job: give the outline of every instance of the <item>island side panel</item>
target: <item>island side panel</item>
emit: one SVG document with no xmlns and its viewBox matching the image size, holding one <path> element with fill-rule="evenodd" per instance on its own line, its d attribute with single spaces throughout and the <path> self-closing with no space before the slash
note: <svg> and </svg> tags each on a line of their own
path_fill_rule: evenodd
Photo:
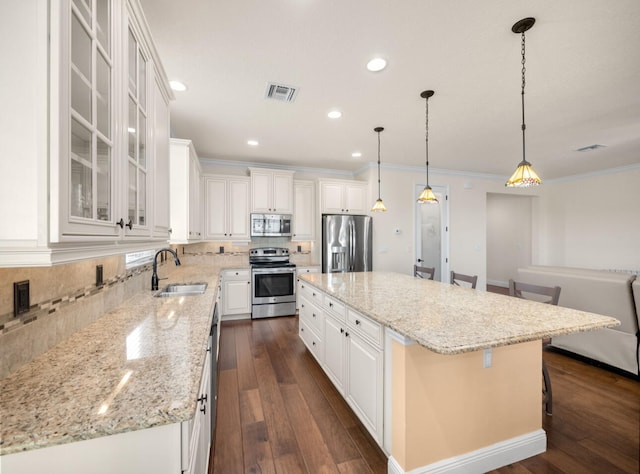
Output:
<svg viewBox="0 0 640 474">
<path fill-rule="evenodd" d="M 406 345 L 392 341 L 392 417 L 392 432 L 391 455 L 406 472 L 515 438 L 541 430 L 542 422 L 541 341 L 536 341 L 495 348 L 492 352 L 492 367 L 483 368 L 483 350 L 453 355 L 440 355 L 416 344 Z"/>
</svg>

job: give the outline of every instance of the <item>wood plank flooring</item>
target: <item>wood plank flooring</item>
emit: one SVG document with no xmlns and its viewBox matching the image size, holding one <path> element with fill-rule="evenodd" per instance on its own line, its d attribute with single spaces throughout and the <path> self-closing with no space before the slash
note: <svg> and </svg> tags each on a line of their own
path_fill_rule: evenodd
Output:
<svg viewBox="0 0 640 474">
<path fill-rule="evenodd" d="M 225 322 L 221 326 L 217 423 L 209 473 L 387 473 L 386 458 L 299 339 L 297 317 L 278 318 Z M 640 382 L 602 369 L 559 353 L 547 351 L 544 355 L 552 379 L 554 398 L 554 416 L 541 415 L 548 438 L 547 452 L 495 471 L 501 473 L 640 473 Z"/>
</svg>

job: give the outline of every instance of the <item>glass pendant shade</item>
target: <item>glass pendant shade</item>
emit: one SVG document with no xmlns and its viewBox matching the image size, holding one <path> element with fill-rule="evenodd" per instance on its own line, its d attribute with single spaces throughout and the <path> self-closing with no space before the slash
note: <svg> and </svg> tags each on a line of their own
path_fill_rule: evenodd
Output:
<svg viewBox="0 0 640 474">
<path fill-rule="evenodd" d="M 530 163 L 525 160 L 522 160 L 513 174 L 506 183 L 505 186 L 510 187 L 528 187 L 540 185 L 542 182 L 540 178 L 532 167 Z"/>
<path fill-rule="evenodd" d="M 377 127 L 373 129 L 378 134 L 378 164 L 377 162 L 378 170 L 378 198 L 371 209 L 372 212 L 386 212 L 387 209 L 382 200 L 380 196 L 380 133 L 385 129 L 382 127 Z"/>
<path fill-rule="evenodd" d="M 386 207 L 383 202 L 382 199 L 378 198 L 375 203 L 373 207 L 371 209 L 372 212 L 385 212 L 387 211 Z"/>
<path fill-rule="evenodd" d="M 419 196 L 417 200 L 420 203 L 429 203 L 436 204 L 439 202 L 438 201 L 430 186 L 427 185 L 423 190 Z"/>
</svg>

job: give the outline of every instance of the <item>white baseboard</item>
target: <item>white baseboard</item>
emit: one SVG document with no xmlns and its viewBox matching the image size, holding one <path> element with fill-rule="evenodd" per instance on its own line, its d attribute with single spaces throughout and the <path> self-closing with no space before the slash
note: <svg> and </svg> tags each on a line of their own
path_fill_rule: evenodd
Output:
<svg viewBox="0 0 640 474">
<path fill-rule="evenodd" d="M 541 429 L 530 433 L 503 441 L 481 449 L 440 461 L 408 471 L 404 470 L 391 455 L 388 462 L 388 474 L 442 474 L 446 473 L 465 474 L 475 474 L 485 472 L 514 463 L 546 451 L 546 432 Z"/>
<path fill-rule="evenodd" d="M 507 281 L 491 280 L 487 280 L 487 285 L 491 285 L 507 288 L 509 287 L 509 282 Z"/>
</svg>

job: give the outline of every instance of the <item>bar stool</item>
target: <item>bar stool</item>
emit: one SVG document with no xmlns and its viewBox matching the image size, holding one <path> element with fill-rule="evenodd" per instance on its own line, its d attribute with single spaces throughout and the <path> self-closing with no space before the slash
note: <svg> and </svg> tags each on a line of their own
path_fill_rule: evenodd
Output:
<svg viewBox="0 0 640 474">
<path fill-rule="evenodd" d="M 536 300 L 533 298 L 526 298 L 522 293 L 527 293 L 531 294 L 547 296 L 551 298 L 549 301 L 540 301 L 547 304 L 557 305 L 558 303 L 561 290 L 560 286 L 550 287 L 519 282 L 509 279 L 509 295 L 524 299 Z M 550 379 L 546 365 L 543 358 L 542 364 L 543 380 L 544 384 L 543 389 L 543 402 L 545 405 L 545 411 L 547 415 L 552 415 L 552 392 Z M 543 348 L 548 344 L 548 340 L 543 340 Z"/>
<path fill-rule="evenodd" d="M 423 278 L 423 279 L 434 280 L 435 268 L 426 267 L 422 267 L 417 265 L 414 265 L 414 277 Z"/>
</svg>

